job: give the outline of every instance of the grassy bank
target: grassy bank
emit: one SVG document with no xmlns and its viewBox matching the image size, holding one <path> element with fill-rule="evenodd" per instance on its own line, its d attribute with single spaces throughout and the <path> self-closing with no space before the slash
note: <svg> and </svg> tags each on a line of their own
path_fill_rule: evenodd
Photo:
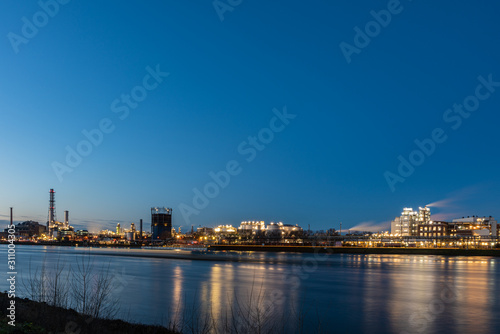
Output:
<svg viewBox="0 0 500 334">
<path fill-rule="evenodd" d="M 6 293 L 0 293 L 0 307 L 2 311 L 2 319 L 0 322 L 0 333 L 75 333 L 84 334 L 89 333 L 116 334 L 120 333 L 129 334 L 135 333 L 166 334 L 175 334 L 175 332 L 163 327 L 135 324 L 130 323 L 120 320 L 98 319 L 83 315 L 73 310 L 48 305 L 45 303 L 36 302 L 26 299 L 15 298 L 16 314 L 15 327 L 8 325 L 7 311 L 10 301 Z"/>
<path fill-rule="evenodd" d="M 322 253 L 341 254 L 392 254 L 415 255 L 436 255 L 459 256 L 491 256 L 500 257 L 500 250 L 490 249 L 456 249 L 434 248 L 392 248 L 388 247 L 378 248 L 346 247 L 292 246 L 277 246 L 245 245 L 214 245 L 209 248 L 210 250 L 253 251 L 276 252 Z"/>
</svg>

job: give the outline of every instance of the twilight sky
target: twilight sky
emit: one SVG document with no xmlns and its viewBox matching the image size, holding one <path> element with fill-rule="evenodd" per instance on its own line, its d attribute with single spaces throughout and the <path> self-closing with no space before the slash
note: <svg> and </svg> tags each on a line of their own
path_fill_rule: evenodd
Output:
<svg viewBox="0 0 500 334">
<path fill-rule="evenodd" d="M 0 123 L 3 129 L 0 144 L 0 220 L 5 220 L 12 205 L 18 220 L 34 219 L 46 223 L 50 188 L 55 188 L 58 219 L 63 219 L 63 210 L 69 210 L 72 225 L 78 228 L 113 228 L 119 222 L 128 226 L 142 217 L 149 229 L 151 206 L 165 206 L 174 208 L 174 226 L 184 228 L 229 224 L 238 225 L 243 220 L 281 221 L 315 229 L 362 226 L 378 229 L 399 214 L 403 207 L 434 203 L 435 218 L 448 219 L 465 215 L 500 216 L 499 200 L 500 46 L 499 4 L 492 1 L 387 1 L 239 1 L 95 1 L 59 0 L 23 1 L 7 0 L 0 2 L 0 29 L 3 33 L 0 46 Z"/>
</svg>

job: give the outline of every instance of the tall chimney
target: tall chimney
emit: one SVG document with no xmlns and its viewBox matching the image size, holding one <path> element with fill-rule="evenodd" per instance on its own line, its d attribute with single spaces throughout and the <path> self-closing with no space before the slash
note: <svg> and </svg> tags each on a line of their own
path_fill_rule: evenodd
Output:
<svg viewBox="0 0 500 334">
<path fill-rule="evenodd" d="M 50 189 L 49 194 L 50 194 L 49 205 L 49 223 L 52 224 L 57 220 L 55 210 L 55 193 L 54 189 Z"/>
<path fill-rule="evenodd" d="M 66 225 L 69 225 L 69 211 L 65 210 L 67 211 L 64 211 L 64 221 Z"/>
<path fill-rule="evenodd" d="M 13 225 L 13 209 L 14 208 L 10 207 L 10 225 Z"/>
<path fill-rule="evenodd" d="M 140 219 L 140 237 L 142 240 L 143 234 L 143 219 Z"/>
</svg>

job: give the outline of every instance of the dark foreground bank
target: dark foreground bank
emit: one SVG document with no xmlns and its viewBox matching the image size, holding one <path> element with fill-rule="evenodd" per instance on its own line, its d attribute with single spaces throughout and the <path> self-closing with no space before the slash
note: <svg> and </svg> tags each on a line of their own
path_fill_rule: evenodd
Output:
<svg viewBox="0 0 500 334">
<path fill-rule="evenodd" d="M 436 248 L 400 248 L 378 247 L 363 248 L 361 247 L 345 247 L 303 246 L 276 246 L 242 245 L 213 245 L 208 249 L 216 251 L 230 250 L 233 251 L 255 251 L 278 252 L 320 253 L 340 254 L 344 253 L 349 254 L 392 254 L 415 255 L 434 255 L 457 256 L 493 256 L 500 257 L 500 250 L 494 249 L 458 249 Z"/>
<path fill-rule="evenodd" d="M 56 334 L 69 333 L 89 334 L 93 333 L 108 334 L 122 333 L 127 334 L 139 334 L 143 333 L 156 334 L 177 334 L 175 332 L 160 326 L 133 324 L 120 320 L 95 319 L 88 316 L 82 315 L 73 310 L 69 310 L 58 307 L 50 306 L 44 303 L 40 303 L 25 299 L 15 298 L 15 328 L 7 323 L 11 320 L 7 316 L 7 309 L 11 302 L 6 293 L 0 293 L 0 304 L 2 319 L 0 322 L 0 333 L 52 333 Z"/>
</svg>

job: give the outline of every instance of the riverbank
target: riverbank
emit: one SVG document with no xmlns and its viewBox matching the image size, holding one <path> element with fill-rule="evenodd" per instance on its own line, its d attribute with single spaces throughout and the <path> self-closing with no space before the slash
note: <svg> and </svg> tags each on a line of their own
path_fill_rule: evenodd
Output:
<svg viewBox="0 0 500 334">
<path fill-rule="evenodd" d="M 410 248 L 388 247 L 372 247 L 368 248 L 356 247 L 345 247 L 305 246 L 288 246 L 234 245 L 214 245 L 209 247 L 209 250 L 218 251 L 237 251 L 280 252 L 315 253 L 346 254 L 391 254 L 414 255 L 432 255 L 455 256 L 489 256 L 500 257 L 500 249 L 472 249 L 438 248 Z"/>
<path fill-rule="evenodd" d="M 321 246 L 299 246 L 295 245 L 291 246 L 279 245 L 210 245 L 205 248 L 195 247 L 155 247 L 135 245 L 102 245 L 98 244 L 78 245 L 73 245 L 61 243 L 45 243 L 23 242 L 15 245 L 38 246 L 47 246 L 74 247 L 84 249 L 92 249 L 95 255 L 100 255 L 119 256 L 124 255 L 134 257 L 171 258 L 187 260 L 230 261 L 241 261 L 241 258 L 235 254 L 222 258 L 218 255 L 212 253 L 209 251 L 255 252 L 278 252 L 301 253 L 357 254 L 377 254 L 410 255 L 429 255 L 452 256 L 485 256 L 500 257 L 500 248 L 494 249 L 473 249 L 451 248 L 417 248 L 389 247 L 343 247 Z M 127 250 L 137 249 L 147 251 L 153 251 L 154 253 L 133 254 L 131 253 L 100 253 L 99 250 L 115 249 L 115 248 Z"/>
<path fill-rule="evenodd" d="M 20 242 L 18 241 L 14 244 L 19 245 L 26 245 L 47 246 L 51 246 L 74 247 L 84 247 L 107 248 L 141 248 L 141 244 L 106 244 L 92 243 L 77 241 L 41 241 L 37 242 L 29 241 L 22 241 Z M 8 241 L 0 241 L 0 244 L 8 244 Z"/>
<path fill-rule="evenodd" d="M 107 334 L 140 334 L 144 333 L 151 334 L 178 334 L 164 327 L 129 323 L 121 320 L 96 319 L 80 314 L 73 310 L 50 306 L 45 303 L 35 302 L 27 299 L 15 298 L 15 327 L 8 325 L 7 310 L 11 301 L 6 294 L 0 292 L 0 304 L 2 319 L 0 322 L 0 333 L 69 333 L 90 334 L 94 333 Z"/>
</svg>

